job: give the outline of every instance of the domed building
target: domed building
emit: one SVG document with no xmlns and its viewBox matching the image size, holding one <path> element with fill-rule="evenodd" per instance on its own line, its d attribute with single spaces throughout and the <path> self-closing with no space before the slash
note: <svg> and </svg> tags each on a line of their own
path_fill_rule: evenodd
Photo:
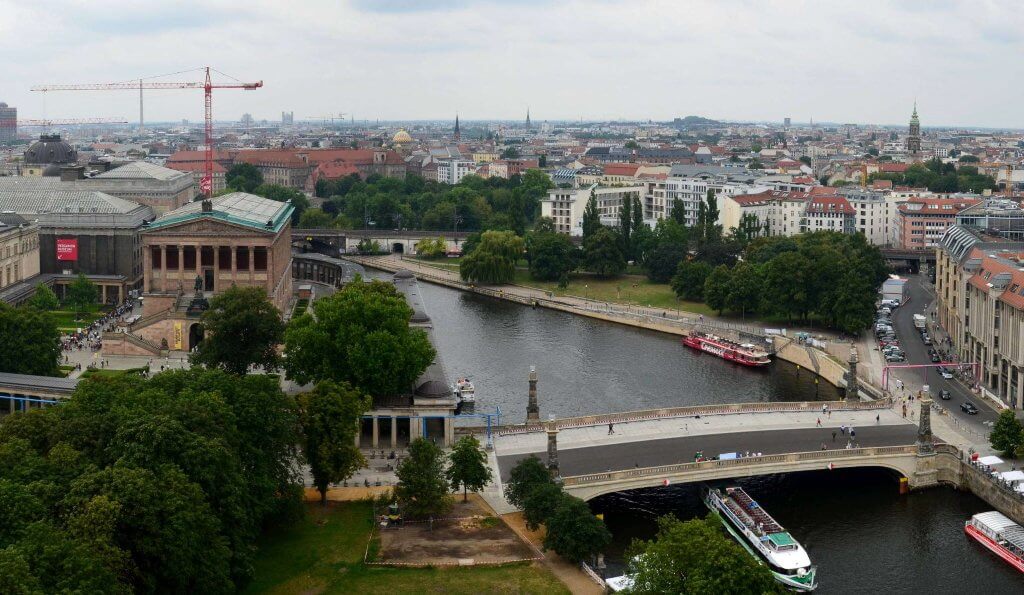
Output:
<svg viewBox="0 0 1024 595">
<path fill-rule="evenodd" d="M 24 152 L 22 174 L 27 176 L 60 175 L 60 167 L 64 165 L 74 165 L 77 161 L 77 152 L 71 145 L 61 139 L 60 134 L 44 134 Z"/>
<path fill-rule="evenodd" d="M 402 128 L 392 136 L 392 142 L 395 149 L 400 152 L 407 148 L 414 140 L 408 132 L 403 128 Z"/>
</svg>

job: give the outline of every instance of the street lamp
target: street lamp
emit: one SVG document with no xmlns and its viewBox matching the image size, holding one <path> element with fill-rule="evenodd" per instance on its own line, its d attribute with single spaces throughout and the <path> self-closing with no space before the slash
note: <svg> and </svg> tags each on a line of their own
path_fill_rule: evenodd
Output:
<svg viewBox="0 0 1024 595">
<path fill-rule="evenodd" d="M 458 245 L 457 230 L 458 224 L 463 222 L 463 217 L 455 214 L 453 218 L 453 240 L 457 248 Z"/>
</svg>

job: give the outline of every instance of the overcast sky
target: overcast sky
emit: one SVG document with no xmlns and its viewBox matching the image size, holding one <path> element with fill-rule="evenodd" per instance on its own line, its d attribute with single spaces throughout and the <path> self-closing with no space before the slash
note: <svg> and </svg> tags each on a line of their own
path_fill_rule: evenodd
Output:
<svg viewBox="0 0 1024 595">
<path fill-rule="evenodd" d="M 923 125 L 1024 127 L 1023 12 L 1018 2 L 924 0 L 912 2 L 844 1 L 542 0 L 250 0 L 96 1 L 0 0 L 0 99 L 18 107 L 20 118 L 115 117 L 138 121 L 137 92 L 32 93 L 30 86 L 47 83 L 110 82 L 164 74 L 209 65 L 241 80 L 263 80 L 265 88 L 255 91 L 214 91 L 214 118 L 233 121 L 247 111 L 258 119 L 279 119 L 281 110 L 293 110 L 297 119 L 339 112 L 354 113 L 357 119 L 442 119 L 523 118 L 529 105 L 534 122 L 550 119 L 669 119 L 690 114 L 730 120 L 779 120 L 906 124 L 916 97 Z M 201 90 L 146 92 L 146 120 L 202 119 Z M 196 72 L 156 80 L 201 80 Z"/>
</svg>

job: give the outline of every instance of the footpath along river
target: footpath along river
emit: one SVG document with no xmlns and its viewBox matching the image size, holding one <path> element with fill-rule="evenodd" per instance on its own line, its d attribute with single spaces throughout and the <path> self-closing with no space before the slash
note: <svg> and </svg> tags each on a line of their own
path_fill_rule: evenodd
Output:
<svg viewBox="0 0 1024 595">
<path fill-rule="evenodd" d="M 535 309 L 421 282 L 419 286 L 424 305 L 434 324 L 436 342 L 451 375 L 470 375 L 477 388 L 477 411 L 501 409 L 503 422 L 520 422 L 525 416 L 528 369 L 536 364 L 540 378 L 538 393 L 542 415 L 581 415 L 659 407 L 736 402 L 824 400 L 839 399 L 839 391 L 823 381 L 816 388 L 812 374 L 781 361 L 761 370 L 750 370 L 683 347 L 675 337 L 540 308 Z M 1024 592 L 1024 577 L 965 537 L 962 524 L 972 513 L 991 509 L 982 500 L 946 487 L 900 497 L 894 476 L 883 470 L 852 470 L 771 476 L 738 481 L 805 545 L 819 570 L 821 593 L 985 593 L 989 595 Z M 622 552 L 633 538 L 653 538 L 656 517 L 671 512 L 684 519 L 705 515 L 695 486 L 673 486 L 606 495 L 592 502 L 595 512 L 604 512 L 615 539 L 608 561 L 614 568 L 622 564 Z M 373 277 L 388 278 L 384 273 L 370 273 Z"/>
</svg>

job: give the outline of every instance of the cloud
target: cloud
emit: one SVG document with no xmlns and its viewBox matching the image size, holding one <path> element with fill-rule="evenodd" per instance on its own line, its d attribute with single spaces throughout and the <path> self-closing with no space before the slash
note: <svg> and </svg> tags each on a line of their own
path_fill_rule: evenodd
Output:
<svg viewBox="0 0 1024 595">
<path fill-rule="evenodd" d="M 563 2 L 478 0 L 307 1 L 285 3 L 274 0 L 231 1 L 125 2 L 112 9 L 79 0 L 28 3 L 15 0 L 0 0 L 0 52 L 5 62 L 4 101 L 18 106 L 25 117 L 134 117 L 139 107 L 133 93 L 52 93 L 44 99 L 27 89 L 44 82 L 92 82 L 126 80 L 209 65 L 243 80 L 264 80 L 265 88 L 252 92 L 215 92 L 214 117 L 236 120 L 243 112 L 275 120 L 283 109 L 302 117 L 345 111 L 367 119 L 448 119 L 456 110 L 467 119 L 522 118 L 528 104 L 535 119 L 671 118 L 691 113 L 733 120 L 778 120 L 904 123 L 916 97 L 925 124 L 1024 126 L 1016 101 L 1024 89 L 1016 76 L 1024 15 L 1012 2 L 816 2 L 808 0 L 749 1 L 569 0 Z M 147 119 L 201 118 L 201 92 L 172 91 L 147 93 Z"/>
</svg>

